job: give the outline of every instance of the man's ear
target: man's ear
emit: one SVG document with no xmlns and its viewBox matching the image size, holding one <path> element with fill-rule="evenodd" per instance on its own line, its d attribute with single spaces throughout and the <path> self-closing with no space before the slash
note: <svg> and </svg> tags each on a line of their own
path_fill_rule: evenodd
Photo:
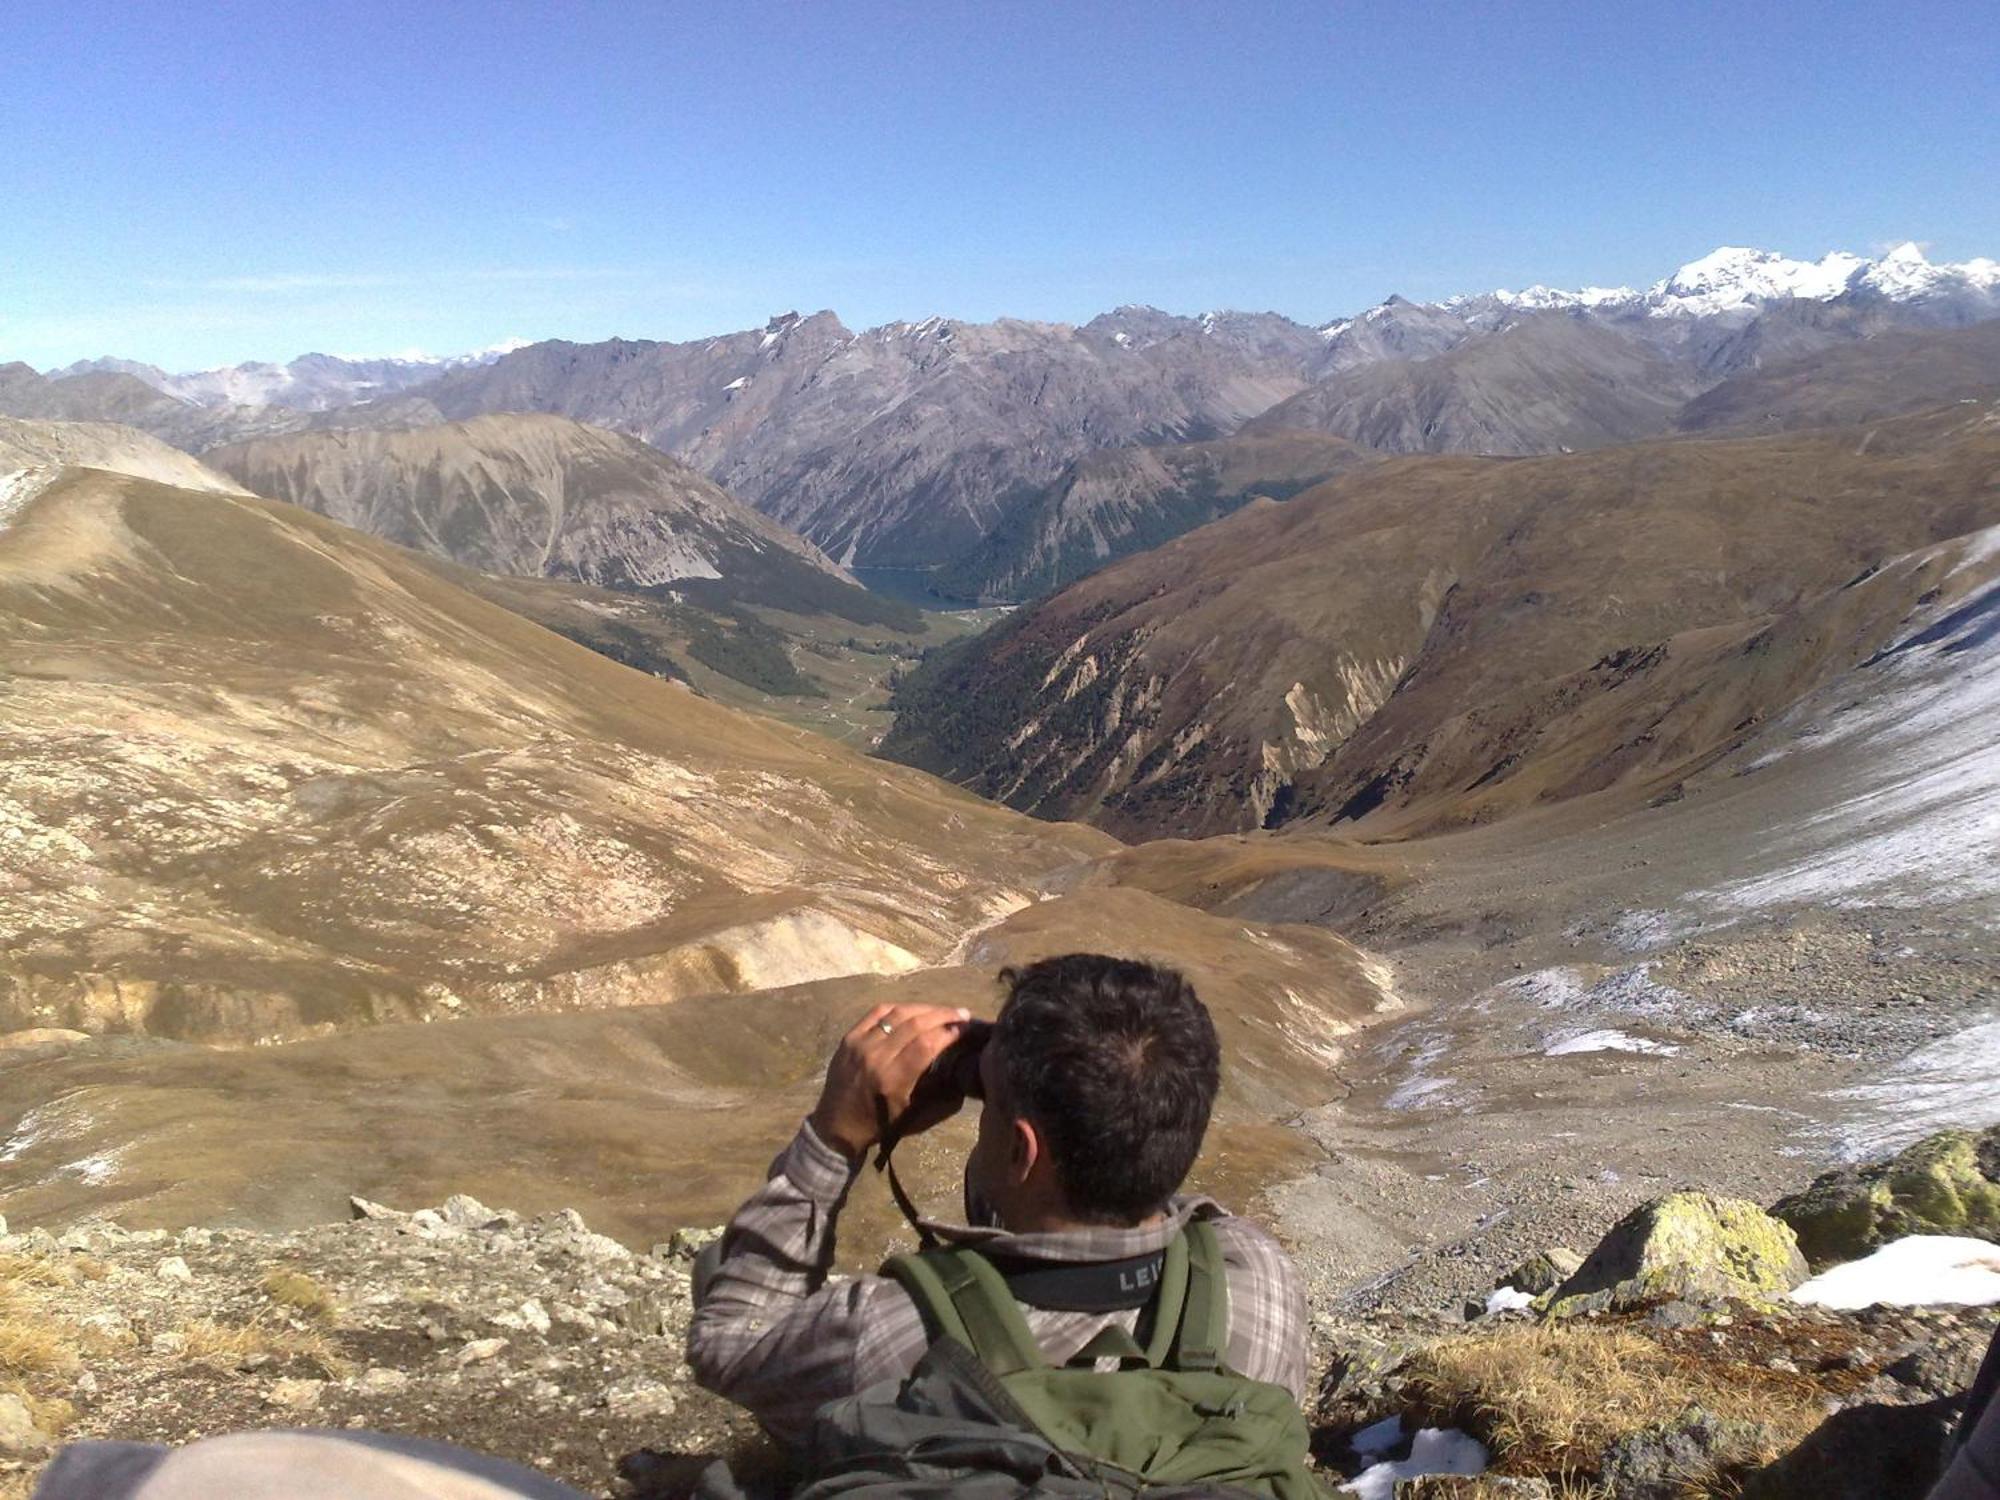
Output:
<svg viewBox="0 0 2000 1500">
<path fill-rule="evenodd" d="M 1010 1136 L 1009 1171 L 1012 1181 L 1018 1184 L 1024 1182 L 1044 1158 L 1045 1148 L 1034 1125 L 1026 1119 L 1016 1118 L 1011 1124 Z"/>
</svg>

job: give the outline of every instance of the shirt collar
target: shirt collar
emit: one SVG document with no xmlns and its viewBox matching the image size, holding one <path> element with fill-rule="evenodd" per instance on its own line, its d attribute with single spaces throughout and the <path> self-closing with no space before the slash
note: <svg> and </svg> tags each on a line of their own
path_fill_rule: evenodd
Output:
<svg viewBox="0 0 2000 1500">
<path fill-rule="evenodd" d="M 1221 1212 L 1218 1204 L 1204 1196 L 1194 1195 L 1171 1198 L 1162 1222 L 1142 1228 L 1091 1226 L 1055 1231 L 1016 1233 L 1000 1228 L 972 1227 L 925 1219 L 920 1224 L 947 1244 L 975 1249 L 989 1255 L 1061 1263 L 1080 1263 L 1136 1257 L 1164 1248 L 1193 1217 Z"/>
</svg>

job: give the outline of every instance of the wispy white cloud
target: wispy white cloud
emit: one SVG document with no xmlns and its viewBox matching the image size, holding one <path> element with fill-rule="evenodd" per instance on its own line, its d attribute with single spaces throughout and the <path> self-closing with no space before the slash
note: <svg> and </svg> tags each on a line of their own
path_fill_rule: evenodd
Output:
<svg viewBox="0 0 2000 1500">
<path fill-rule="evenodd" d="M 401 283 L 401 278 L 369 273 L 286 272 L 211 278 L 191 284 L 198 290 L 218 292 L 273 293 L 314 292 L 382 287 Z"/>
<path fill-rule="evenodd" d="M 557 284 L 584 281 L 609 281 L 640 278 L 649 274 L 641 268 L 577 265 L 481 267 L 400 273 L 344 271 L 278 271 L 195 278 L 148 278 L 141 284 L 155 292 L 191 292 L 282 296 L 396 288 L 446 287 L 471 283 Z"/>
</svg>

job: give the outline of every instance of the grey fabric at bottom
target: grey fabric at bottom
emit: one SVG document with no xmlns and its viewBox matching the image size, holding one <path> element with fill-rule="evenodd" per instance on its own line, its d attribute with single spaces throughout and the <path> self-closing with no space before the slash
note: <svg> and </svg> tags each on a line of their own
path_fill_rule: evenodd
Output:
<svg viewBox="0 0 2000 1500">
<path fill-rule="evenodd" d="M 519 1465 L 441 1443 L 381 1432 L 278 1431 L 238 1433 L 204 1440 L 178 1450 L 132 1443 L 85 1442 L 63 1450 L 45 1474 L 33 1500 L 334 1500 L 586 1500 L 580 1492 Z"/>
<path fill-rule="evenodd" d="M 1928 1500 L 2000 1500 L 2000 1401 L 1990 1401 L 1963 1445 L 1959 1448 L 1944 1475 L 1930 1493 Z"/>
</svg>

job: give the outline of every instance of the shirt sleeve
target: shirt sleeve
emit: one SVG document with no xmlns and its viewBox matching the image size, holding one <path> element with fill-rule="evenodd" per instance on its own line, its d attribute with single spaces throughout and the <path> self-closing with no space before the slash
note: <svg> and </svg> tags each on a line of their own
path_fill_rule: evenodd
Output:
<svg viewBox="0 0 2000 1500">
<path fill-rule="evenodd" d="M 702 1386 L 751 1410 L 775 1435 L 792 1442 L 802 1437 L 819 1406 L 857 1390 L 862 1339 L 871 1322 L 871 1306 L 889 1294 L 910 1305 L 893 1283 L 871 1276 L 827 1282 L 835 1251 L 835 1225 L 859 1166 L 822 1141 L 807 1122 L 772 1165 L 768 1182 L 738 1210 L 725 1232 L 720 1262 L 706 1283 L 689 1328 L 687 1354 L 692 1373 Z M 870 1365 L 880 1365 L 879 1339 L 871 1339 Z"/>
<path fill-rule="evenodd" d="M 1303 1288 L 1294 1264 L 1275 1238 L 1251 1220 L 1225 1214 L 1213 1220 L 1227 1270 L 1230 1301 L 1229 1367 L 1242 1376 L 1279 1385 L 1302 1399 L 1306 1383 L 1308 1321 Z"/>
</svg>

